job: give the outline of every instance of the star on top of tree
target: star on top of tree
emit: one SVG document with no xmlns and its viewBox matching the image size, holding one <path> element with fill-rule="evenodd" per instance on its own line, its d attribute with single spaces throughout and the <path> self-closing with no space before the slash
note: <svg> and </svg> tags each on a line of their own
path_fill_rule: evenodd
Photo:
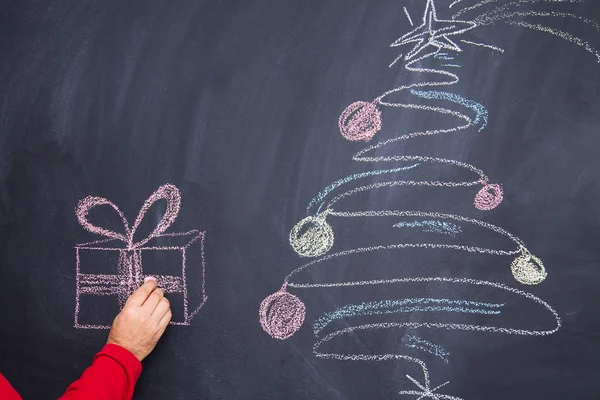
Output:
<svg viewBox="0 0 600 400">
<path fill-rule="evenodd" d="M 406 55 L 405 59 L 410 60 L 427 47 L 432 46 L 442 49 L 454 50 L 460 52 L 461 48 L 448 37 L 461 34 L 476 27 L 476 23 L 470 21 L 450 20 L 442 20 L 437 18 L 434 0 L 427 0 L 422 24 L 413 30 L 407 33 L 392 43 L 390 47 L 395 47 L 410 43 L 416 43 L 413 49 Z"/>
</svg>

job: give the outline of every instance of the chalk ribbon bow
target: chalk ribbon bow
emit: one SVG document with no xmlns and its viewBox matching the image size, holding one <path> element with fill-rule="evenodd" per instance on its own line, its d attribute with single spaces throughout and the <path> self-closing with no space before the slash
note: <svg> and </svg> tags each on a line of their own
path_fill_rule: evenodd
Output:
<svg viewBox="0 0 600 400">
<path fill-rule="evenodd" d="M 171 184 L 166 184 L 159 187 L 145 202 L 140 210 L 132 228 L 122 211 L 111 201 L 103 197 L 89 196 L 79 201 L 76 209 L 76 213 L 79 223 L 87 230 L 93 233 L 120 240 L 126 243 L 128 251 L 141 247 L 153 238 L 165 232 L 172 224 L 179 213 L 181 201 L 181 196 L 178 188 Z M 107 205 L 113 208 L 117 213 L 123 222 L 125 233 L 120 233 L 92 224 L 88 219 L 88 215 L 91 209 L 102 205 Z M 155 202 L 162 199 L 167 200 L 166 209 L 162 218 L 149 236 L 137 242 L 134 242 L 134 234 L 144 218 L 146 213 Z"/>
</svg>

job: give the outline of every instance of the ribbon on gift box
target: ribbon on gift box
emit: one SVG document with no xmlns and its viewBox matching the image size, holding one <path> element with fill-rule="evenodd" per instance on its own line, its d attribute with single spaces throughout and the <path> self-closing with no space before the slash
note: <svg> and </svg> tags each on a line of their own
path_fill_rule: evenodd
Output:
<svg viewBox="0 0 600 400">
<path fill-rule="evenodd" d="M 181 196 L 178 188 L 170 184 L 166 184 L 159 187 L 144 203 L 132 227 L 116 204 L 103 197 L 89 196 L 79 201 L 76 210 L 76 214 L 79 222 L 87 231 L 124 242 L 126 246 L 120 252 L 117 268 L 118 275 L 96 275 L 86 274 L 78 277 L 79 283 L 87 287 L 82 288 L 82 293 L 88 292 L 101 295 L 117 294 L 121 307 L 130 293 L 142 284 L 143 280 L 141 250 L 145 244 L 155 237 L 160 236 L 172 225 L 180 210 Z M 107 205 L 113 208 L 122 220 L 124 227 L 124 233 L 119 233 L 106 228 L 94 225 L 88 219 L 89 213 L 94 207 Z M 159 200 L 166 200 L 166 209 L 161 220 L 150 234 L 142 240 L 134 242 L 134 236 L 150 207 Z M 182 277 L 168 276 L 160 276 L 157 283 L 167 292 L 180 292 L 183 286 Z"/>
<path fill-rule="evenodd" d="M 166 184 L 159 187 L 145 202 L 140 210 L 132 228 L 130 228 L 129 223 L 121 210 L 111 201 L 103 197 L 89 196 L 79 201 L 76 211 L 77 218 L 81 225 L 87 230 L 93 233 L 121 240 L 127 244 L 127 250 L 131 250 L 139 248 L 155 237 L 165 232 L 172 224 L 180 211 L 181 197 L 179 190 L 176 186 L 170 184 Z M 88 221 L 88 217 L 89 211 L 93 208 L 102 205 L 107 205 L 113 208 L 122 220 L 125 229 L 125 233 L 121 234 L 105 228 L 96 226 Z M 146 213 L 155 202 L 162 199 L 166 200 L 167 206 L 162 218 L 150 235 L 144 239 L 134 243 L 134 235 L 144 218 Z"/>
</svg>

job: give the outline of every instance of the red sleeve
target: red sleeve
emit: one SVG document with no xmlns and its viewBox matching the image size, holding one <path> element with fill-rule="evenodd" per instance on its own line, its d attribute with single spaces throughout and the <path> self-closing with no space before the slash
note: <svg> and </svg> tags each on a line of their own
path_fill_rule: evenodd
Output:
<svg viewBox="0 0 600 400">
<path fill-rule="evenodd" d="M 17 393 L 7 380 L 6 380 L 2 374 L 0 374 L 0 399 L 7 400 L 22 400 L 21 396 Z"/>
<path fill-rule="evenodd" d="M 134 387 L 141 373 L 142 367 L 141 362 L 132 354 L 127 350 L 117 345 L 112 344 L 108 344 L 95 356 L 93 364 L 89 368 L 85 370 L 80 379 L 69 386 L 65 393 L 60 399 L 63 400 L 78 400 L 82 399 L 91 400 L 101 399 L 128 400 L 132 399 Z"/>
</svg>

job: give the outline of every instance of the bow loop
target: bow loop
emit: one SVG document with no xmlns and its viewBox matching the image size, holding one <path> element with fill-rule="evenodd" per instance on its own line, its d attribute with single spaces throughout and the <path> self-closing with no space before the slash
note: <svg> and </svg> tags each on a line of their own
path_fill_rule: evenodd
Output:
<svg viewBox="0 0 600 400">
<path fill-rule="evenodd" d="M 154 237 L 163 233 L 170 227 L 176 218 L 180 210 L 181 198 L 179 190 L 176 186 L 170 184 L 166 184 L 159 187 L 144 203 L 138 215 L 132 228 L 130 228 L 129 224 L 123 213 L 114 203 L 107 199 L 102 197 L 89 196 L 79 201 L 76 209 L 76 213 L 79 223 L 87 230 L 93 233 L 111 238 L 120 240 L 126 243 L 128 249 L 134 249 L 144 245 Z M 88 220 L 88 214 L 92 208 L 103 205 L 107 205 L 113 208 L 120 217 L 124 227 L 124 234 L 119 233 L 93 224 Z M 161 219 L 152 232 L 146 238 L 134 243 L 133 238 L 136 231 L 142 222 L 146 213 L 155 202 L 162 199 L 167 200 L 166 209 Z"/>
<path fill-rule="evenodd" d="M 76 213 L 79 223 L 87 230 L 93 233 L 128 242 L 131 232 L 127 221 L 124 215 L 116 205 L 107 199 L 102 197 L 88 196 L 79 201 L 76 209 Z M 113 208 L 117 212 L 123 223 L 125 231 L 125 234 L 118 233 L 108 229 L 94 225 L 88 219 L 88 215 L 91 209 L 103 205 L 107 205 Z"/>
<path fill-rule="evenodd" d="M 145 202 L 140 211 L 131 230 L 131 242 L 129 245 L 133 248 L 141 247 L 154 237 L 163 233 L 169 228 L 177 217 L 180 209 L 181 197 L 179 190 L 176 186 L 169 184 L 165 184 L 157 189 Z M 143 220 L 147 212 L 153 204 L 162 199 L 166 200 L 166 208 L 162 218 L 148 237 L 133 244 L 133 236 Z"/>
</svg>

